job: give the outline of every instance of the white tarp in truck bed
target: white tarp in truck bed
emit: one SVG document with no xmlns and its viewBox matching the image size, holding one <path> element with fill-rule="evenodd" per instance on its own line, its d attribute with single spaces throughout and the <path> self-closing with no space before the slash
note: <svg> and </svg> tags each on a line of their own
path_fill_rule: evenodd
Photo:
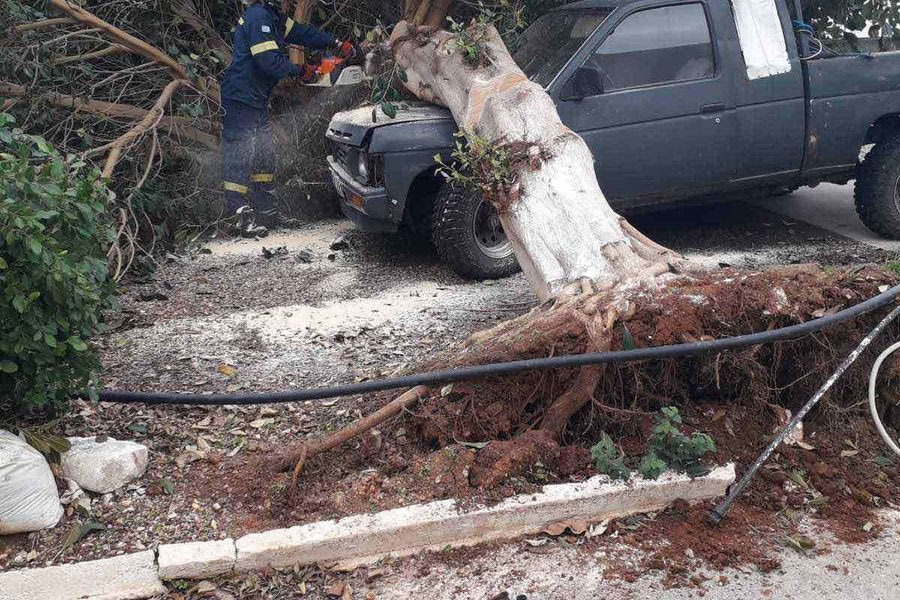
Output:
<svg viewBox="0 0 900 600">
<path fill-rule="evenodd" d="M 789 72 L 791 69 L 784 35 L 776 6 L 775 0 L 732 0 L 738 36 L 747 69 L 747 75 L 750 80 Z"/>
</svg>

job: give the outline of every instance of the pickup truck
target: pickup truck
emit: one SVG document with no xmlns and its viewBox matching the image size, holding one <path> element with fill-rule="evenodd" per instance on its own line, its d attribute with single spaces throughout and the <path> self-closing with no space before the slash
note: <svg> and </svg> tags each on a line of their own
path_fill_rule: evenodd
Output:
<svg viewBox="0 0 900 600">
<path fill-rule="evenodd" d="M 776 0 L 775 32 L 779 21 L 786 48 L 785 72 L 751 79 L 731 3 L 720 0 L 584 0 L 556 9 L 531 24 L 512 56 L 530 79 L 545 86 L 565 124 L 584 138 L 594 154 L 597 179 L 614 209 L 624 211 L 692 198 L 725 199 L 751 190 L 773 194 L 823 182 L 844 183 L 856 179 L 856 208 L 863 222 L 876 233 L 896 239 L 900 236 L 900 52 L 894 51 L 894 38 L 871 40 L 871 52 L 841 53 L 829 49 L 794 26 L 804 26 L 799 0 Z M 461 275 L 473 278 L 496 278 L 514 273 L 518 266 L 494 209 L 476 194 L 448 186 L 436 172 L 434 155 L 449 159 L 457 126 L 447 109 L 414 103 L 391 118 L 369 107 L 335 114 L 327 130 L 334 149 L 328 160 L 344 214 L 363 230 L 429 236 L 441 257 Z"/>
</svg>

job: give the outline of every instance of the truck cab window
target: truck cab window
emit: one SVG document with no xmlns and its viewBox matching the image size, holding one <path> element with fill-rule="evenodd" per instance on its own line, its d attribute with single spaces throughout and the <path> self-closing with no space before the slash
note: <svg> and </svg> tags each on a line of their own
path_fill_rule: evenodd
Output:
<svg viewBox="0 0 900 600">
<path fill-rule="evenodd" d="M 715 64 L 709 27 L 703 6 L 699 2 L 644 10 L 626 17 L 605 40 L 584 66 L 598 70 L 602 76 L 604 92 L 712 77 L 715 70 Z"/>
<path fill-rule="evenodd" d="M 516 62 L 529 79 L 543 86 L 547 87 L 572 57 L 582 46 L 591 34 L 600 26 L 610 13 L 610 9 L 588 9 L 580 10 L 554 11 L 540 18 L 526 30 L 518 47 L 513 55 Z"/>
</svg>

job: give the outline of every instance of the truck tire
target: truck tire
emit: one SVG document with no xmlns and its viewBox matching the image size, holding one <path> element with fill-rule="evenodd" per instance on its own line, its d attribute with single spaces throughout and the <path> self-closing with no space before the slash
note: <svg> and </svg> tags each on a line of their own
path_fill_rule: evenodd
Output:
<svg viewBox="0 0 900 600">
<path fill-rule="evenodd" d="M 855 187 L 855 204 L 857 213 L 867 228 L 889 239 L 900 239 L 900 137 L 895 137 L 875 146 L 857 168 L 857 177 Z"/>
<path fill-rule="evenodd" d="M 439 256 L 458 274 L 466 278 L 479 279 L 495 279 L 511 276 L 520 270 L 510 242 L 506 238 L 493 207 L 478 195 L 446 184 L 435 197 L 432 225 L 432 240 Z"/>
</svg>

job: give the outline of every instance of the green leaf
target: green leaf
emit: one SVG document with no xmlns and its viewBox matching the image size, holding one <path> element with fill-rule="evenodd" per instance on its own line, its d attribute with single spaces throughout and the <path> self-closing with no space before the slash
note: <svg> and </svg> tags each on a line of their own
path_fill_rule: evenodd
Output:
<svg viewBox="0 0 900 600">
<path fill-rule="evenodd" d="M 642 457 L 642 459 L 638 469 L 639 473 L 646 479 L 655 480 L 667 469 L 667 464 L 654 453 L 650 452 Z"/>
<path fill-rule="evenodd" d="M 87 350 L 87 345 L 84 341 L 77 337 L 73 336 L 66 341 L 75 351 L 79 352 L 83 352 Z"/>
<path fill-rule="evenodd" d="M 45 342 L 48 346 L 52 348 L 56 348 L 58 345 L 57 339 L 53 335 L 49 334 L 45 334 L 44 338 Z"/>
<path fill-rule="evenodd" d="M 38 239 L 32 237 L 27 239 L 27 244 L 32 253 L 38 256 L 42 253 L 43 247 L 41 243 Z"/>
<path fill-rule="evenodd" d="M 0 270 L 4 270 L 8 269 L 8 264 L 4 258 L 0 256 Z"/>
<path fill-rule="evenodd" d="M 388 102 L 382 102 L 380 106 L 385 115 L 390 119 L 394 119 L 397 115 L 398 110 L 396 105 L 392 103 Z"/>
<path fill-rule="evenodd" d="M 888 467 L 893 466 L 894 462 L 891 458 L 885 456 L 879 455 L 873 458 L 873 462 L 877 465 L 881 467 Z"/>
<path fill-rule="evenodd" d="M 24 313 L 27 308 L 27 299 L 22 295 L 20 294 L 13 297 L 12 304 L 16 311 L 21 314 Z"/>
<path fill-rule="evenodd" d="M 5 360 L 0 362 L 0 372 L 10 374 L 18 372 L 18 365 L 11 361 Z"/>
<path fill-rule="evenodd" d="M 174 493 L 175 487 L 174 483 L 170 480 L 166 478 L 160 480 L 160 484 L 163 490 L 166 495 L 171 495 Z"/>
<path fill-rule="evenodd" d="M 69 531 L 64 539 L 60 554 L 63 554 L 72 548 L 85 537 L 91 533 L 96 531 L 100 531 L 106 529 L 105 525 L 95 521 L 88 521 L 83 524 L 77 524 Z"/>
<path fill-rule="evenodd" d="M 630 332 L 627 327 L 623 327 L 623 346 L 624 350 L 634 350 L 636 346 L 635 345 L 635 341 L 633 336 Z"/>
<path fill-rule="evenodd" d="M 142 423 L 135 422 L 127 426 L 127 429 L 133 432 L 138 434 L 145 435 L 148 433 L 148 428 L 146 424 Z"/>
</svg>

